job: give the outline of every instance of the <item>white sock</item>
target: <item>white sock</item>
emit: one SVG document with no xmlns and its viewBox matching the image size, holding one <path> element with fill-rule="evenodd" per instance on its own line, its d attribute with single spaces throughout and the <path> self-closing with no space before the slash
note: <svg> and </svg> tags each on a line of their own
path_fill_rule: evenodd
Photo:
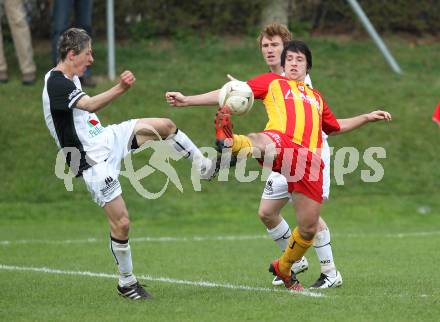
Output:
<svg viewBox="0 0 440 322">
<path fill-rule="evenodd" d="M 165 141 L 169 143 L 172 148 L 180 155 L 181 155 L 185 158 L 190 160 L 196 163 L 198 169 L 203 169 L 203 168 L 207 169 L 211 167 L 211 160 L 205 157 L 200 151 L 197 147 L 187 135 L 181 130 L 177 129 L 175 134 L 167 138 Z"/>
<path fill-rule="evenodd" d="M 124 286 L 132 284 L 136 282 L 136 277 L 132 274 L 133 269 L 130 245 L 128 240 L 123 241 L 115 239 L 111 237 L 110 247 L 111 251 L 114 256 L 120 274 L 119 281 L 119 286 Z"/>
<path fill-rule="evenodd" d="M 276 243 L 282 252 L 284 251 L 288 244 L 289 239 L 291 235 L 291 230 L 287 222 L 283 218 L 281 222 L 275 228 L 271 229 L 267 229 L 267 231 L 269 235 Z"/>
<path fill-rule="evenodd" d="M 330 242 L 330 230 L 326 229 L 318 232 L 315 236 L 313 245 L 319 259 L 321 267 L 321 273 L 328 275 L 332 277 L 336 276 L 336 268 L 334 263 L 332 250 Z"/>
</svg>

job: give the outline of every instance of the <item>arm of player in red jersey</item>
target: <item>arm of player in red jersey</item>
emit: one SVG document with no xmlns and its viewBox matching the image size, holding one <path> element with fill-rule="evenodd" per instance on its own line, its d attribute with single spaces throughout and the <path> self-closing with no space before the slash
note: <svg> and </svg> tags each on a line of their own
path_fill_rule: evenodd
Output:
<svg viewBox="0 0 440 322">
<path fill-rule="evenodd" d="M 383 120 L 388 122 L 392 120 L 391 114 L 389 112 L 378 110 L 366 114 L 362 114 L 351 118 L 343 119 L 336 119 L 334 115 L 330 109 L 327 105 L 325 101 L 323 101 L 324 104 L 322 118 L 322 128 L 325 133 L 329 135 L 335 135 L 345 133 L 351 131 L 360 127 L 368 123 Z"/>
<path fill-rule="evenodd" d="M 368 123 L 383 120 L 387 122 L 392 120 L 391 114 L 388 112 L 380 110 L 377 110 L 366 114 L 362 114 L 351 118 L 343 119 L 337 119 L 341 129 L 333 134 L 339 134 L 348 132 L 358 128 Z"/>
</svg>

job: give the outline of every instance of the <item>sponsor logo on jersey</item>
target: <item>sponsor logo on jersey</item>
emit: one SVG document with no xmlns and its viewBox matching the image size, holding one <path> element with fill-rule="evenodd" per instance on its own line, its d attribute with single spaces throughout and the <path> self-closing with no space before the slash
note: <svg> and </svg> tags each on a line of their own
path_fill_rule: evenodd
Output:
<svg viewBox="0 0 440 322">
<path fill-rule="evenodd" d="M 99 124 L 99 121 L 93 119 L 89 119 L 88 122 L 90 127 L 91 126 L 93 127 Z"/>
<path fill-rule="evenodd" d="M 273 194 L 273 180 L 271 179 L 267 181 L 265 186 L 264 191 L 267 195 L 269 195 Z"/>
<path fill-rule="evenodd" d="M 303 92 L 299 93 L 300 94 L 291 91 L 291 89 L 289 89 L 285 95 L 284 98 L 286 100 L 301 100 L 304 102 L 314 106 L 319 110 L 320 108 L 320 103 L 316 98 L 309 95 L 304 94 Z M 303 87 L 302 87 L 303 89 L 305 88 Z"/>
<path fill-rule="evenodd" d="M 80 93 L 82 92 L 81 89 L 76 88 L 76 89 L 71 92 L 68 97 L 69 101 L 70 101 Z"/>
<path fill-rule="evenodd" d="M 87 125 L 88 125 L 90 129 L 89 132 L 89 137 L 92 138 L 98 135 L 103 132 L 104 129 L 100 124 L 99 120 L 94 118 L 93 115 L 90 114 L 87 121 Z"/>
<path fill-rule="evenodd" d="M 113 178 L 110 176 L 109 176 L 105 178 L 104 183 L 105 181 L 105 187 L 100 190 L 104 197 L 109 197 L 116 189 L 120 187 L 120 184 L 118 180 Z"/>
</svg>

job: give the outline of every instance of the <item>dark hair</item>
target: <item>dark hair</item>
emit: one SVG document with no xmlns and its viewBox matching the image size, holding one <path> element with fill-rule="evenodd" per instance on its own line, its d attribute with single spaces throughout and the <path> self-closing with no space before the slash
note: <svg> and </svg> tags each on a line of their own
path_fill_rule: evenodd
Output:
<svg viewBox="0 0 440 322">
<path fill-rule="evenodd" d="M 281 55 L 281 65 L 284 69 L 287 52 L 287 51 L 299 53 L 301 53 L 305 55 L 307 62 L 307 72 L 311 71 L 312 65 L 312 55 L 310 50 L 306 43 L 302 41 L 298 40 L 294 40 L 285 44 L 283 51 Z"/>
<path fill-rule="evenodd" d="M 64 61 L 67 56 L 67 54 L 70 50 L 74 51 L 75 55 L 79 54 L 82 51 L 90 44 L 91 38 L 85 30 L 76 28 L 70 28 L 61 35 L 59 39 L 57 48 L 60 60 Z"/>
</svg>

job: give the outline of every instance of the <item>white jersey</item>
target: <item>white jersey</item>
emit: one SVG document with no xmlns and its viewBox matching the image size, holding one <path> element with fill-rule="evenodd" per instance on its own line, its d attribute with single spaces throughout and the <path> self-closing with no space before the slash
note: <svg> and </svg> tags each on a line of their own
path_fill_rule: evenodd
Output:
<svg viewBox="0 0 440 322">
<path fill-rule="evenodd" d="M 107 158 L 110 151 L 106 144 L 106 128 L 102 126 L 96 114 L 76 108 L 75 107 L 79 99 L 84 96 L 79 78 L 76 76 L 71 80 L 60 71 L 52 69 L 45 76 L 45 83 L 42 96 L 44 115 L 47 127 L 59 148 L 73 148 L 80 152 L 80 160 L 73 160 L 75 153 L 66 153 L 66 162 L 71 167 L 71 161 L 75 161 L 79 168 L 74 170 L 78 170 L 78 176 L 86 169 L 95 164 L 103 161 Z"/>
</svg>

